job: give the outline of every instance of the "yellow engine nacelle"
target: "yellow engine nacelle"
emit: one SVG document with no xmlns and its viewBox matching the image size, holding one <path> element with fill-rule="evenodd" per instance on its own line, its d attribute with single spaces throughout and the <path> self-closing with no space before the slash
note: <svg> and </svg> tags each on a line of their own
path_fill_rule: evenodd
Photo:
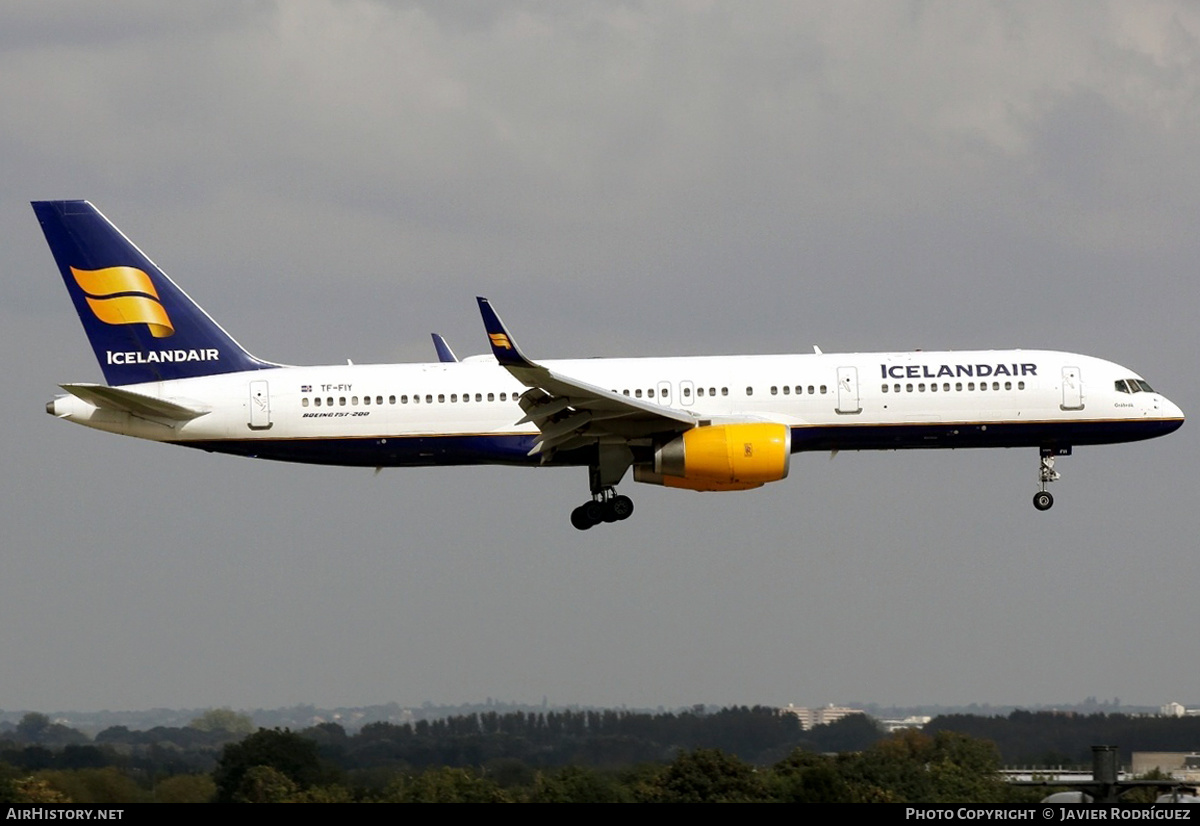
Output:
<svg viewBox="0 0 1200 826">
<path fill-rule="evenodd" d="M 653 467 L 640 465 L 634 468 L 634 481 L 700 491 L 746 490 L 785 478 L 789 471 L 791 440 L 791 431 L 787 425 L 768 423 L 745 423 L 696 427 L 655 450 Z"/>
</svg>

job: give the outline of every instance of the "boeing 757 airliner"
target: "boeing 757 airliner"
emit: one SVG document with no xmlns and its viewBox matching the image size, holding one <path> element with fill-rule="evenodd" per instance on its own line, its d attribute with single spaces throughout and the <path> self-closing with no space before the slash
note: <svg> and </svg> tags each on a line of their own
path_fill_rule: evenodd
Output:
<svg viewBox="0 0 1200 826">
<path fill-rule="evenodd" d="M 631 468 L 636 481 L 696 491 L 747 490 L 787 477 L 791 454 L 799 452 L 920 448 L 1031 447 L 1041 454 L 1034 507 L 1047 511 L 1054 502 L 1045 485 L 1058 478 L 1053 462 L 1076 446 L 1136 441 L 1164 435 L 1182 426 L 1184 413 L 1133 371 L 1109 361 L 1071 353 L 1029 350 L 814 354 L 534 361 L 526 356 L 487 298 L 477 299 L 492 354 L 459 360 L 437 335 L 438 363 L 289 367 L 257 359 L 240 346 L 89 202 L 44 200 L 32 205 L 108 384 L 76 383 L 46 405 L 49 414 L 101 430 L 217 452 L 294 462 L 371 467 L 485 464 L 579 466 L 588 468 L 591 498 L 570 513 L 578 530 L 630 517 L 634 503 L 614 489 Z"/>
</svg>

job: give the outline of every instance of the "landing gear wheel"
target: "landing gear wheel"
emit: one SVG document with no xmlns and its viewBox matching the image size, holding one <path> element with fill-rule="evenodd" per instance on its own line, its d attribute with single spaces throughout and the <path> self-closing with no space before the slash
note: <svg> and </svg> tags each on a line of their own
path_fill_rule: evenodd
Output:
<svg viewBox="0 0 1200 826">
<path fill-rule="evenodd" d="M 603 514 L 602 521 L 606 523 L 613 523 L 619 520 L 619 518 L 616 514 L 611 500 L 604 502 L 603 505 Z"/>
<path fill-rule="evenodd" d="M 601 522 L 611 523 L 627 519 L 632 515 L 634 508 L 632 500 L 628 496 L 617 495 L 613 488 L 609 487 L 593 492 L 593 499 L 579 506 L 572 511 L 570 517 L 571 524 L 578 530 L 587 530 Z"/>
<path fill-rule="evenodd" d="M 603 502 L 593 500 L 582 505 L 580 509 L 585 517 L 590 522 L 589 527 L 599 524 L 605 520 L 605 513 L 606 509 Z"/>
<path fill-rule="evenodd" d="M 582 505 L 572 510 L 570 517 L 571 525 L 579 530 L 589 530 L 595 523 L 589 519 L 585 511 L 586 505 Z"/>
<path fill-rule="evenodd" d="M 1053 504 L 1053 497 L 1049 492 L 1043 491 L 1039 491 L 1034 495 L 1033 500 L 1034 507 L 1040 511 L 1045 511 L 1050 509 Z"/>
</svg>

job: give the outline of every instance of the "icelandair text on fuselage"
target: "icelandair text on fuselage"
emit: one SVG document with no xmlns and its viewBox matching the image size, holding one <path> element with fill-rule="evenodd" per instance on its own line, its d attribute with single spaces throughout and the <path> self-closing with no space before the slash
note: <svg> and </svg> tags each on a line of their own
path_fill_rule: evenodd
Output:
<svg viewBox="0 0 1200 826">
<path fill-rule="evenodd" d="M 163 350 L 143 352 L 135 351 L 106 351 L 106 364 L 123 365 L 162 363 L 177 363 L 197 361 L 209 361 L 220 360 L 219 349 L 195 349 L 185 350 Z"/>
<path fill-rule="evenodd" d="M 55 808 L 41 807 L 11 807 L 7 809 L 6 819 L 35 820 L 122 820 L 124 809 Z"/>
<path fill-rule="evenodd" d="M 1182 808 L 1086 807 L 1053 805 L 1036 808 L 995 809 L 989 808 L 963 807 L 954 809 L 906 807 L 904 819 L 915 820 L 1034 820 L 1063 822 L 1077 820 L 1109 820 L 1114 821 L 1167 820 L 1190 821 L 1191 809 Z"/>
<path fill-rule="evenodd" d="M 1037 367 L 1035 363 L 1011 364 L 960 364 L 952 365 L 946 364 L 936 365 L 893 365 L 881 364 L 881 376 L 886 379 L 921 378 L 931 379 L 944 378 L 1007 376 L 1037 376 Z"/>
</svg>

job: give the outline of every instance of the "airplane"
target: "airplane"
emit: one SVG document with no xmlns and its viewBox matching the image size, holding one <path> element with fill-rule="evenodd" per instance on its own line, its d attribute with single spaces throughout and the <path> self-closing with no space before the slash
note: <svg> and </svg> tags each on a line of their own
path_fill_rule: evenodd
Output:
<svg viewBox="0 0 1200 826">
<path fill-rule="evenodd" d="M 491 353 L 458 360 L 440 335 L 432 334 L 439 362 L 384 365 L 283 366 L 249 354 L 88 201 L 36 201 L 32 205 L 107 383 L 72 383 L 45 406 L 48 414 L 100 430 L 208 451 L 283 461 L 373 468 L 444 465 L 581 466 L 588 469 L 591 498 L 571 511 L 570 522 L 580 530 L 630 517 L 634 502 L 615 490 L 630 469 L 637 482 L 695 491 L 749 490 L 788 477 L 791 454 L 813 451 L 1026 447 L 1039 449 L 1037 510 L 1047 511 L 1055 502 L 1045 486 L 1059 478 L 1053 463 L 1077 446 L 1138 441 L 1168 434 L 1183 425 L 1183 411 L 1129 368 L 1087 355 L 1039 350 L 929 351 L 853 354 L 764 355 L 535 361 L 526 356 L 487 298 L 477 298 Z"/>
</svg>

